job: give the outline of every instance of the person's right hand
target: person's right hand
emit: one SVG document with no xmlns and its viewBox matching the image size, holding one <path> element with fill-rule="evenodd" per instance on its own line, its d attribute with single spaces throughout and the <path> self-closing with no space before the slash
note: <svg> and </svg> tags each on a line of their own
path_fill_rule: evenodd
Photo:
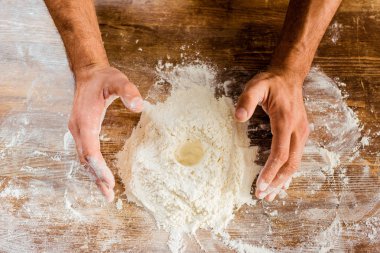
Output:
<svg viewBox="0 0 380 253">
<path fill-rule="evenodd" d="M 123 73 L 117 69 L 107 66 L 94 66 L 75 73 L 76 84 L 76 88 L 73 106 L 68 126 L 71 133 L 75 141 L 77 150 L 81 163 L 87 167 L 96 178 L 96 183 L 99 188 L 108 201 L 111 202 L 114 198 L 114 193 L 113 189 L 115 185 L 114 177 L 111 171 L 108 167 L 101 153 L 99 137 L 102 122 L 108 105 L 119 95 L 124 105 L 130 110 L 134 112 L 141 112 L 143 107 L 143 100 L 137 88 Z"/>
</svg>

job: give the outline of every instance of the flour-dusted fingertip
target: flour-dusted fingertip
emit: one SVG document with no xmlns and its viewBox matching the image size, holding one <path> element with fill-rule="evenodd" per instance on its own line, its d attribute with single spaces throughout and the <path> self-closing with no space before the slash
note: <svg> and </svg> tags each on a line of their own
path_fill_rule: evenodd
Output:
<svg viewBox="0 0 380 253">
<path fill-rule="evenodd" d="M 114 199 L 114 193 L 113 189 L 109 189 L 111 188 L 105 183 L 102 180 L 98 179 L 96 180 L 96 184 L 101 192 L 105 198 L 107 202 L 112 202 Z"/>
<path fill-rule="evenodd" d="M 292 180 L 291 176 L 285 183 L 284 185 L 284 189 L 287 190 L 290 186 L 290 184 Z"/>
<path fill-rule="evenodd" d="M 121 99 L 125 107 L 134 112 L 141 112 L 143 110 L 144 104 L 144 100 L 140 97 L 129 98 L 125 98 L 121 97 Z"/>
<path fill-rule="evenodd" d="M 259 182 L 257 186 L 258 190 L 262 192 L 266 190 L 268 188 L 269 184 L 264 181 L 260 181 L 262 182 Z"/>
<path fill-rule="evenodd" d="M 272 202 L 278 194 L 282 191 L 281 188 L 273 188 L 273 191 L 269 193 L 266 197 L 266 200 L 270 202 Z"/>
<path fill-rule="evenodd" d="M 132 99 L 130 103 L 130 107 L 129 109 L 133 111 L 138 112 L 142 111 L 143 107 L 143 99 L 140 97 L 136 97 Z"/>
<path fill-rule="evenodd" d="M 265 192 L 260 192 L 257 194 L 257 198 L 260 199 L 264 199 L 266 197 L 267 193 Z"/>
<path fill-rule="evenodd" d="M 113 190 L 111 190 L 111 192 L 110 190 L 106 196 L 105 194 L 106 201 L 109 203 L 113 202 L 115 195 Z"/>
<path fill-rule="evenodd" d="M 275 198 L 277 194 L 277 192 L 273 192 L 269 194 L 266 199 L 267 201 L 272 202 Z"/>
</svg>

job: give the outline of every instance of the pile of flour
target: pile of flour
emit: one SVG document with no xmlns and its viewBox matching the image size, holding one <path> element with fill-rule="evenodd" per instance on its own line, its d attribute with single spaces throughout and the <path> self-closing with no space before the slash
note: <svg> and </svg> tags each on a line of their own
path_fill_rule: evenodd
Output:
<svg viewBox="0 0 380 253">
<path fill-rule="evenodd" d="M 169 71 L 161 71 L 161 77 L 172 86 L 170 95 L 165 101 L 154 104 L 146 103 L 140 121 L 127 141 L 123 149 L 118 155 L 118 165 L 121 177 L 126 187 L 126 193 L 129 200 L 145 207 L 154 217 L 159 227 L 173 233 L 193 233 L 199 228 L 211 229 L 215 232 L 222 232 L 234 215 L 235 211 L 245 203 L 253 203 L 252 197 L 250 193 L 253 180 L 259 171 L 260 167 L 254 164 L 257 148 L 249 148 L 249 140 L 246 133 L 247 125 L 234 121 L 234 107 L 231 99 L 226 97 L 215 98 L 215 75 L 203 64 L 171 67 Z"/>
</svg>

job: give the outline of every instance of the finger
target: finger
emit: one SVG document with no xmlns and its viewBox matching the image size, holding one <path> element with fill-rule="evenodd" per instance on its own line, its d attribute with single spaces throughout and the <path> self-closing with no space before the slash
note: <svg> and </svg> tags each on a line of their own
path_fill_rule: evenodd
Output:
<svg viewBox="0 0 380 253">
<path fill-rule="evenodd" d="M 235 115 L 236 120 L 240 122 L 244 122 L 248 120 L 253 114 L 258 104 L 262 102 L 264 95 L 264 89 L 262 85 L 258 85 L 258 83 L 256 83 L 256 84 L 248 86 L 247 87 L 244 91 L 239 98 L 236 108 Z"/>
<path fill-rule="evenodd" d="M 108 167 L 100 151 L 99 130 L 93 130 L 92 131 L 90 127 L 89 130 L 81 130 L 80 134 L 83 151 L 83 155 L 87 163 L 93 171 L 97 178 L 107 185 L 110 189 L 114 189 L 115 183 L 114 176 Z"/>
<path fill-rule="evenodd" d="M 108 188 L 99 178 L 98 180 L 97 178 L 96 183 L 99 189 L 105 197 L 107 202 L 112 202 L 114 199 L 114 192 L 113 190 Z"/>
<path fill-rule="evenodd" d="M 300 166 L 303 152 L 304 148 L 307 138 L 308 133 L 304 133 L 294 132 L 292 135 L 291 139 L 289 155 L 288 161 L 282 166 L 277 174 L 273 180 L 271 184 L 272 187 L 285 187 L 285 188 L 289 187 L 292 175 L 297 171 Z"/>
<path fill-rule="evenodd" d="M 286 194 L 285 190 L 288 189 L 289 186 L 291 181 L 291 178 L 289 178 L 284 184 L 276 187 L 272 187 L 272 185 L 269 185 L 267 189 L 264 191 L 260 191 L 258 195 L 256 196 L 260 199 L 264 199 L 264 198 L 269 201 L 273 201 L 274 198 L 279 194 L 284 197 L 286 196 Z"/>
<path fill-rule="evenodd" d="M 267 196 L 273 192 L 277 191 L 277 188 L 274 188 L 270 186 L 269 186 L 265 189 L 267 190 L 261 191 L 259 191 L 256 195 L 258 199 L 263 199 L 267 197 Z"/>
<path fill-rule="evenodd" d="M 116 95 L 120 96 L 121 99 L 126 108 L 127 108 L 132 111 L 137 112 L 141 112 L 143 108 L 143 100 L 140 93 L 137 88 L 133 83 L 126 79 L 122 79 L 122 80 L 115 81 L 109 85 L 108 90 L 111 95 Z"/>
<path fill-rule="evenodd" d="M 283 190 L 287 190 L 289 187 L 291 183 L 292 179 L 292 177 L 288 178 L 288 179 L 284 184 L 282 188 Z"/>
<path fill-rule="evenodd" d="M 277 195 L 278 194 L 279 194 L 281 190 L 280 188 L 277 188 L 265 197 L 265 200 L 271 202 L 274 200 Z"/>
<path fill-rule="evenodd" d="M 275 187 L 268 188 L 269 186 L 279 170 L 288 159 L 291 134 L 291 132 L 285 127 L 277 129 L 274 132 L 271 147 L 271 152 L 269 157 L 257 180 L 256 195 L 258 198 L 262 198 L 266 196 L 262 192 L 268 193 L 272 192 L 269 190 Z"/>
<path fill-rule="evenodd" d="M 285 191 L 285 190 L 278 188 L 276 188 L 277 190 L 267 195 L 265 198 L 266 201 L 271 202 L 272 202 L 278 195 L 280 199 L 284 199 L 287 195 Z"/>
</svg>

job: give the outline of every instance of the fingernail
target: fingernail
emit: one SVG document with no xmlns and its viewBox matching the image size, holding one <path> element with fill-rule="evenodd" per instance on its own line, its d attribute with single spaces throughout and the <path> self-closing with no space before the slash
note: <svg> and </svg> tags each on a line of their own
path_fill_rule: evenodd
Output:
<svg viewBox="0 0 380 253">
<path fill-rule="evenodd" d="M 235 113 L 235 115 L 236 119 L 240 120 L 244 120 L 246 119 L 248 115 L 247 111 L 243 108 L 242 109 L 241 107 L 237 109 Z"/>
<path fill-rule="evenodd" d="M 258 195 L 258 199 L 262 199 L 267 195 L 266 192 L 260 192 Z"/>
<path fill-rule="evenodd" d="M 143 105 L 143 101 L 141 97 L 136 97 L 132 99 L 129 104 L 128 108 L 133 111 L 141 110 Z"/>
<path fill-rule="evenodd" d="M 268 188 L 269 184 L 263 181 L 264 182 L 260 182 L 258 185 L 259 192 L 260 191 L 264 191 Z"/>
</svg>

